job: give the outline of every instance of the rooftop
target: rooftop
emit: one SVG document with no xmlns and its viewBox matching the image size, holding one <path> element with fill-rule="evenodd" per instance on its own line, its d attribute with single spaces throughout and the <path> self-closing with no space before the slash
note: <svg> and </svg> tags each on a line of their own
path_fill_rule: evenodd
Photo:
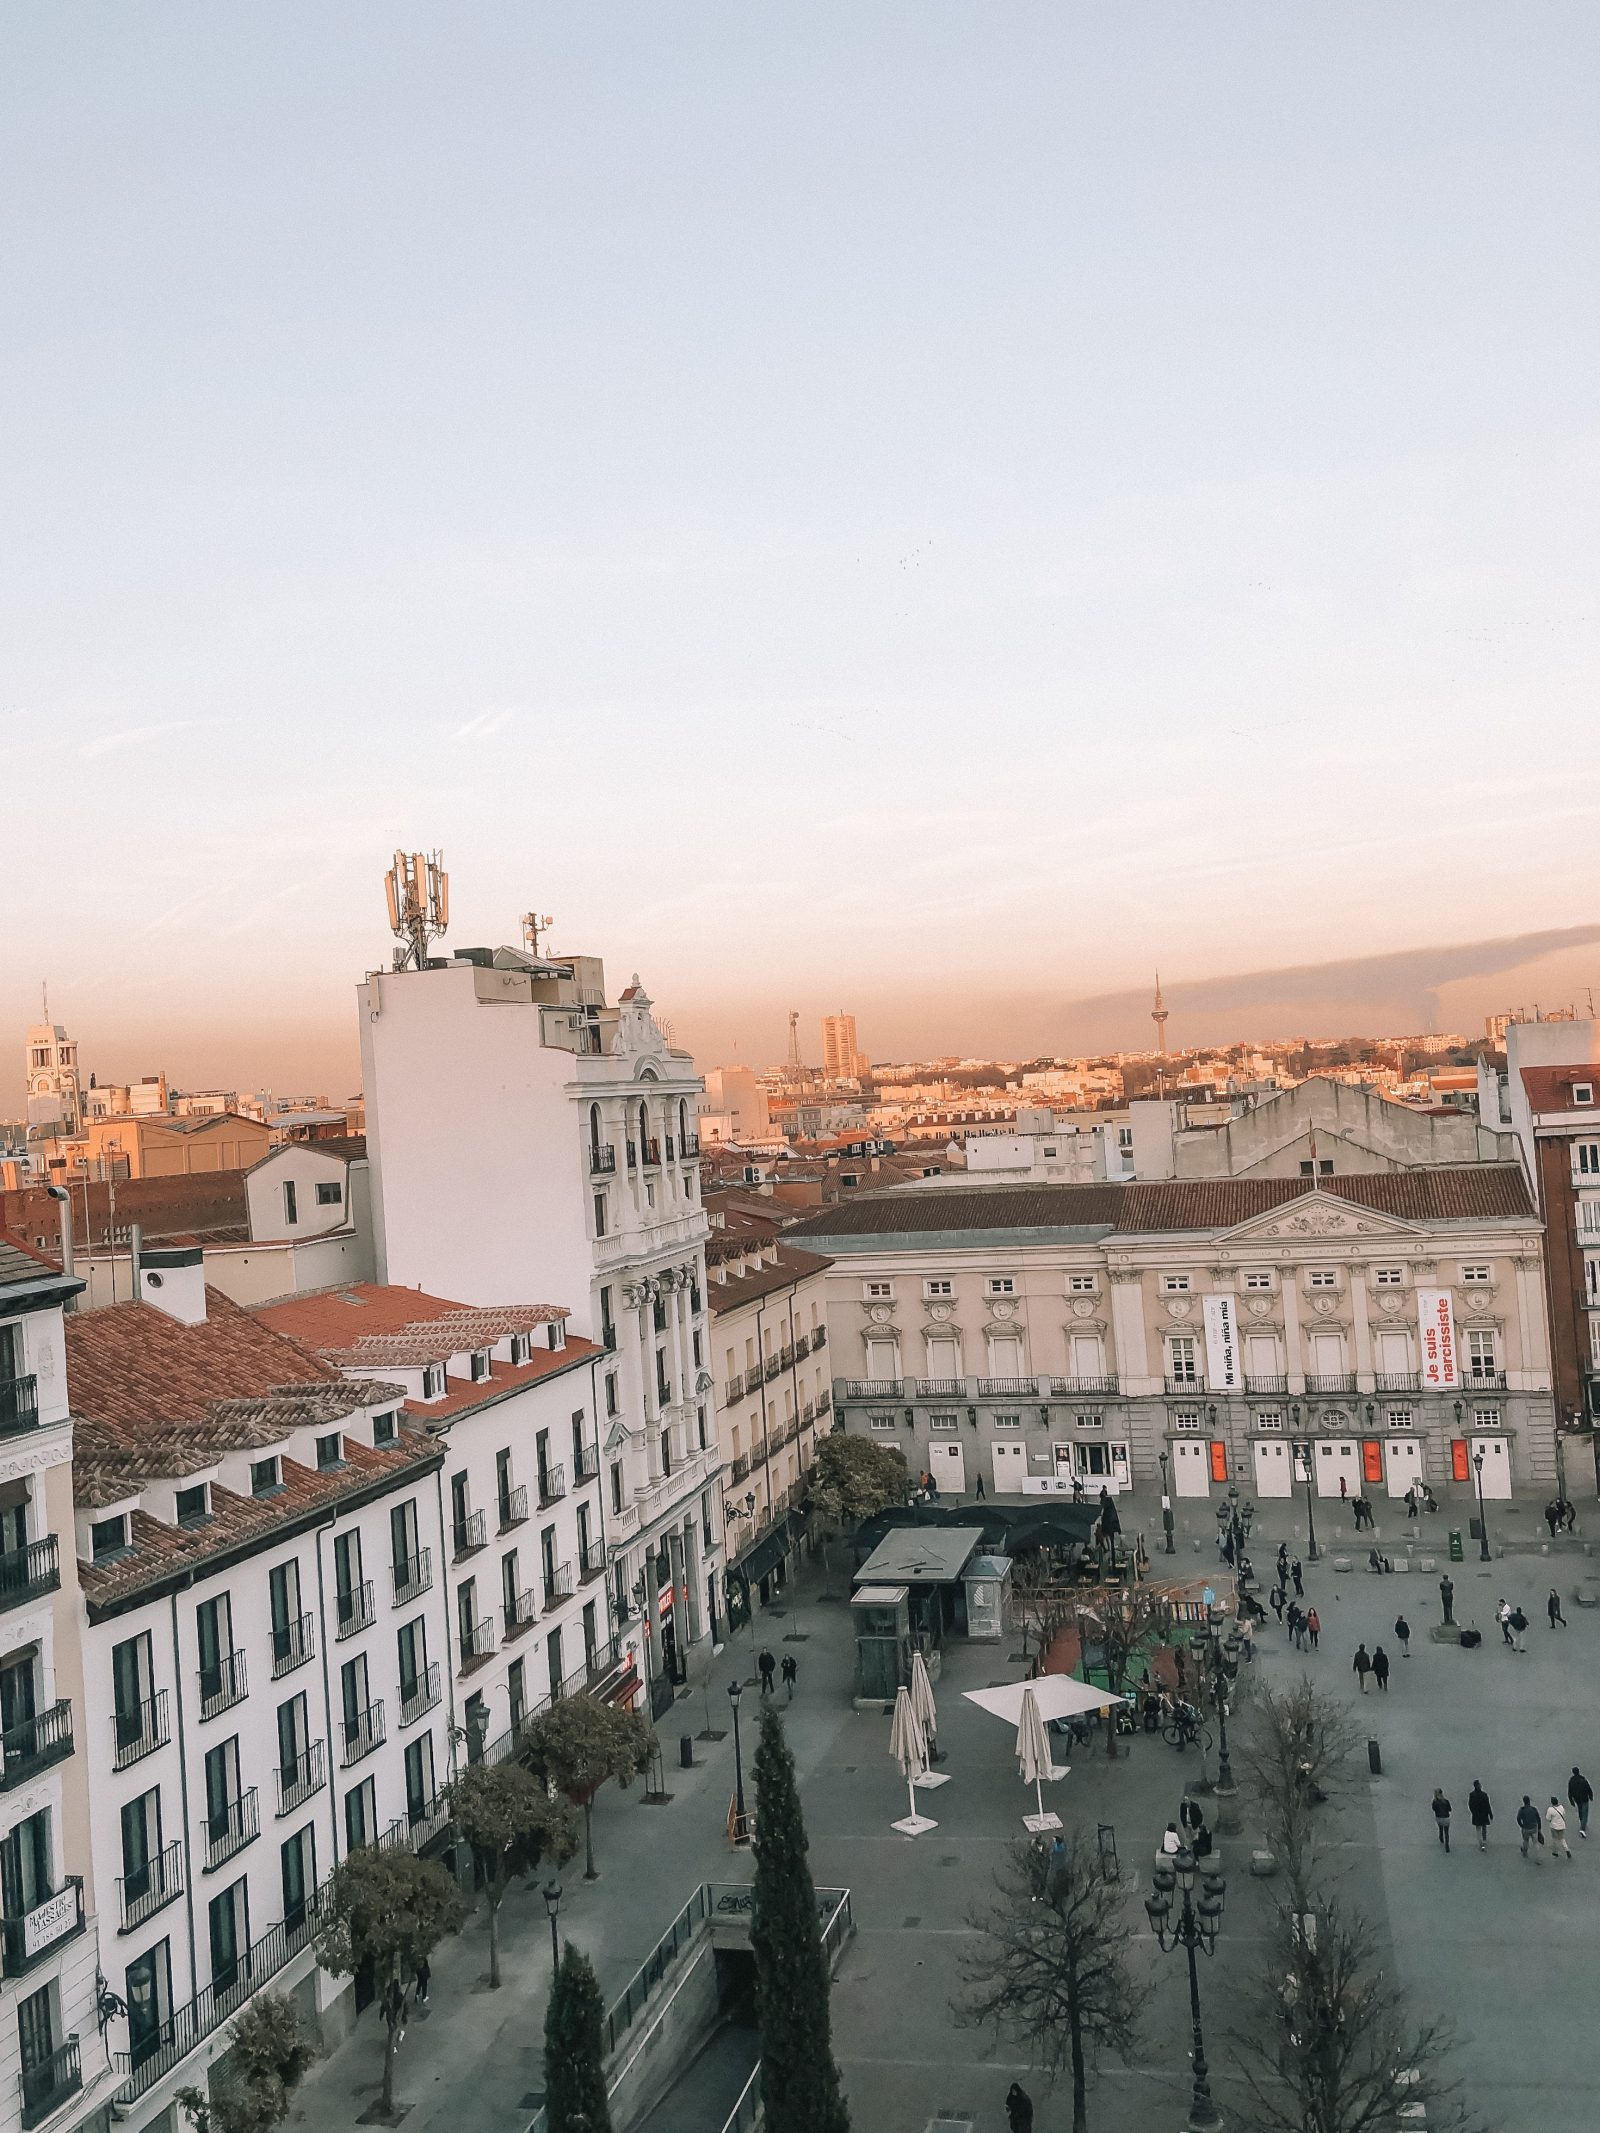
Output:
<svg viewBox="0 0 1600 2133">
<path fill-rule="evenodd" d="M 721 1255 L 721 1263 L 727 1268 L 723 1277 L 708 1282 L 708 1300 L 714 1318 L 776 1291 L 793 1286 L 802 1279 L 825 1272 L 833 1262 L 828 1257 L 784 1243 L 774 1245 L 754 1238 L 738 1241 L 745 1253 L 764 1246 L 764 1256 L 740 1263 L 738 1253 Z M 718 1265 L 708 1252 L 708 1264 Z"/>
</svg>

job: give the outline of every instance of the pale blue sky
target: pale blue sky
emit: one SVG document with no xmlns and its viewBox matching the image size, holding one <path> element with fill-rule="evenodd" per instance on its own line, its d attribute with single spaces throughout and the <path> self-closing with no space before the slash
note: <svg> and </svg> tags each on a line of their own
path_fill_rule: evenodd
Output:
<svg viewBox="0 0 1600 2133">
<path fill-rule="evenodd" d="M 1403 1022 L 1438 947 L 1583 926 L 1595 915 L 1600 12 L 1591 5 L 1064 5 L 382 6 L 13 8 L 0 32 L 0 726 L 9 772 L 0 1091 L 42 976 L 101 1071 L 324 1084 L 354 1080 L 353 979 L 388 953 L 380 877 L 395 843 L 442 845 L 454 884 L 453 945 L 508 938 L 530 902 L 557 913 L 556 940 L 635 968 L 705 1059 L 780 1052 L 786 1008 L 853 1007 L 872 1051 L 1140 1041 L 1144 1016 L 1104 1004 L 1161 964 L 1180 1036 Z M 1581 944 L 1530 968 L 1486 948 L 1439 995 L 1446 1020 L 1600 979 L 1600 951 Z M 1425 950 L 1401 989 L 1341 970 L 1308 996 L 1303 966 Z M 1244 990 L 1236 1017 L 1216 979 L 1295 966 L 1295 983 Z"/>
</svg>

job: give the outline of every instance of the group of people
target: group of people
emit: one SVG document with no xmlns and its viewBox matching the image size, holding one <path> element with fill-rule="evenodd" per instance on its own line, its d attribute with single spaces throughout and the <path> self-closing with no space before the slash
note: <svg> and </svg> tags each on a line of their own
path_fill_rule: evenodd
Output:
<svg viewBox="0 0 1600 2133">
<path fill-rule="evenodd" d="M 1562 1531 L 1570 1533 L 1575 1530 L 1577 1513 L 1574 1506 L 1561 1495 L 1546 1504 L 1544 1515 L 1551 1537 L 1555 1538 Z"/>
<path fill-rule="evenodd" d="M 1431 1488 L 1425 1483 L 1415 1483 L 1405 1491 L 1404 1502 L 1408 1519 L 1416 1519 L 1421 1509 L 1425 1508 L 1431 1513 L 1437 1513 L 1439 1506 Z"/>
<path fill-rule="evenodd" d="M 1515 1815 L 1522 1857 L 1528 1857 L 1531 1850 L 1546 1848 L 1570 1861 L 1573 1855 L 1568 1837 L 1569 1809 L 1577 1815 L 1579 1838 L 1586 1840 L 1594 1789 L 1579 1766 L 1573 1765 L 1567 1784 L 1565 1802 L 1557 1795 L 1551 1794 L 1548 1807 L 1541 1811 L 1525 1793 Z M 1468 1816 L 1481 1852 L 1486 1849 L 1494 1813 L 1490 1797 L 1479 1778 L 1475 1778 L 1467 1799 Z M 1435 1788 L 1431 1804 L 1439 1845 L 1449 1853 L 1452 1804 L 1440 1786 Z"/>
<path fill-rule="evenodd" d="M 763 1648 L 757 1658 L 761 1695 L 773 1694 L 775 1672 L 779 1672 L 778 1663 L 770 1650 Z M 781 1664 L 781 1679 L 791 1702 L 797 1681 L 797 1662 L 793 1654 L 785 1654 Z"/>
</svg>

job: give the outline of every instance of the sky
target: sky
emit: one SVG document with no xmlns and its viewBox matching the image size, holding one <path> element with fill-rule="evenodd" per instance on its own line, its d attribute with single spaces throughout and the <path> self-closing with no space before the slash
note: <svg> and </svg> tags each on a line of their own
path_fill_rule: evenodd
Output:
<svg viewBox="0 0 1600 2133">
<path fill-rule="evenodd" d="M 0 22 L 0 852 L 0 1115 L 20 1101 L 20 1048 L 42 987 L 100 1075 L 348 1093 L 356 1081 L 355 982 L 390 954 L 381 880 L 394 847 L 441 849 L 452 879 L 451 947 L 515 939 L 523 910 L 553 912 L 555 947 L 603 954 L 615 983 L 638 970 L 676 1034 L 707 1062 L 781 1057 L 788 1015 L 850 1008 L 874 1057 L 1141 1044 L 1159 966 L 1172 1041 L 1476 1026 L 1494 1008 L 1578 1000 L 1600 977 L 1594 722 L 1599 679 L 1600 11 L 1586 4 L 1033 4 L 362 5 L 55 5 Z"/>
</svg>

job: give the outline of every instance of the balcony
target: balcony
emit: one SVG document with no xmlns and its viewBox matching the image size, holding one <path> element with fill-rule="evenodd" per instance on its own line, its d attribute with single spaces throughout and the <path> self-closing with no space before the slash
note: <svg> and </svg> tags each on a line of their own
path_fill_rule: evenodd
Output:
<svg viewBox="0 0 1600 2133">
<path fill-rule="evenodd" d="M 589 1167 L 590 1175 L 595 1177 L 613 1175 L 616 1169 L 616 1150 L 613 1144 L 596 1145 L 592 1143 L 589 1150 Z"/>
<path fill-rule="evenodd" d="M 431 1548 L 421 1548 L 416 1555 L 403 1558 L 392 1565 L 393 1599 L 395 1605 L 406 1605 L 430 1590 L 432 1585 Z"/>
<path fill-rule="evenodd" d="M 181 1839 L 175 1839 L 141 1868 L 118 1879 L 122 1922 L 118 1932 L 125 1933 L 133 1930 L 182 1893 L 184 1886 L 184 1851 Z"/>
<path fill-rule="evenodd" d="M 827 1340 L 827 1331 L 826 1326 L 820 1325 L 812 1331 L 812 1347 L 814 1352 L 819 1351 L 825 1347 Z"/>
<path fill-rule="evenodd" d="M 809 1427 L 814 1423 L 816 1416 L 816 1408 L 813 1400 L 806 1400 L 803 1405 L 801 1412 L 801 1421 L 804 1426 Z"/>
<path fill-rule="evenodd" d="M 1099 1396 L 1116 1394 L 1118 1390 L 1118 1377 L 1114 1374 L 1058 1377 L 1051 1380 L 1051 1392 L 1053 1397 Z"/>
<path fill-rule="evenodd" d="M 1463 1387 L 1470 1392 L 1501 1391 L 1506 1390 L 1506 1377 L 1504 1372 L 1488 1368 L 1480 1369 L 1469 1367 L 1462 1377 Z"/>
<path fill-rule="evenodd" d="M 1357 1388 L 1354 1373 L 1308 1374 L 1305 1381 L 1307 1395 L 1323 1396 L 1351 1394 Z"/>
<path fill-rule="evenodd" d="M 730 1479 L 732 1484 L 737 1484 L 746 1480 L 750 1472 L 751 1464 L 748 1454 L 740 1454 L 732 1461 L 730 1469 Z"/>
<path fill-rule="evenodd" d="M 501 1534 L 527 1521 L 528 1515 L 528 1494 L 526 1484 L 504 1490 L 499 1496 L 498 1505 L 499 1522 L 498 1530 Z M 541 1482 L 541 1500 L 543 1500 L 543 1491 Z"/>
<path fill-rule="evenodd" d="M 1246 1372 L 1245 1377 L 1245 1386 L 1247 1393 L 1254 1395 L 1281 1396 L 1288 1392 L 1287 1374 L 1270 1373 L 1264 1374 Z"/>
<path fill-rule="evenodd" d="M 165 1746 L 170 1737 L 167 1691 L 161 1691 L 127 1710 L 114 1712 L 115 1742 L 114 1768 L 121 1770 Z"/>
<path fill-rule="evenodd" d="M 335 1596 L 336 1616 L 336 1641 L 342 1641 L 370 1627 L 375 1619 L 375 1601 L 373 1580 L 365 1580 L 358 1586 L 337 1591 Z"/>
<path fill-rule="evenodd" d="M 917 1396 L 923 1399 L 963 1399 L 965 1395 L 965 1379 L 924 1378 L 917 1380 Z"/>
<path fill-rule="evenodd" d="M 317 1741 L 309 1744 L 302 1754 L 290 1761 L 279 1765 L 277 1775 L 279 1805 L 277 1812 L 280 1817 L 293 1813 L 321 1790 L 324 1783 L 325 1767 L 324 1743 Z"/>
<path fill-rule="evenodd" d="M 460 1639 L 460 1670 L 464 1673 L 471 1672 L 488 1660 L 495 1652 L 496 1642 L 492 1618 L 486 1616 L 463 1630 Z"/>
<path fill-rule="evenodd" d="M 640 1151 L 643 1168 L 659 1167 L 661 1162 L 661 1146 L 658 1138 L 652 1136 L 641 1143 Z"/>
<path fill-rule="evenodd" d="M 774 1354 L 766 1357 L 761 1366 L 761 1374 L 764 1381 L 769 1382 L 774 1381 L 780 1374 L 782 1367 L 779 1357 Z"/>
<path fill-rule="evenodd" d="M 441 1676 L 438 1662 L 430 1662 L 413 1680 L 409 1693 L 402 1677 L 399 1716 L 402 1729 L 408 1726 L 438 1704 L 441 1693 Z"/>
<path fill-rule="evenodd" d="M 724 1392 L 724 1403 L 730 1405 L 742 1399 L 745 1389 L 745 1378 L 743 1373 L 738 1373 L 726 1381 Z"/>
<path fill-rule="evenodd" d="M 1420 1388 L 1420 1380 L 1417 1372 L 1407 1371 L 1403 1372 L 1378 1372 L 1375 1377 L 1375 1390 L 1382 1394 L 1417 1392 Z"/>
<path fill-rule="evenodd" d="M 8 1436 L 34 1430 L 38 1425 L 37 1379 L 34 1375 L 15 1378 L 0 1378 L 0 1436 Z"/>
<path fill-rule="evenodd" d="M 1169 1374 L 1164 1380 L 1165 1390 L 1168 1395 L 1189 1396 L 1199 1397 L 1202 1387 L 1197 1373 L 1174 1376 Z"/>
<path fill-rule="evenodd" d="M 0 1555 L 0 1611 L 28 1603 L 60 1588 L 59 1539 L 53 1534 L 15 1551 Z"/>
<path fill-rule="evenodd" d="M 315 1654 L 315 1639 L 313 1618 L 308 1614 L 281 1626 L 275 1625 L 271 1631 L 272 1653 L 272 1678 L 277 1679 L 310 1660 Z"/>
<path fill-rule="evenodd" d="M 381 1745 L 386 1737 L 384 1705 L 380 1698 L 353 1716 L 343 1719 L 341 1729 L 341 1766 L 348 1768 Z"/>
<path fill-rule="evenodd" d="M 811 1351 L 810 1335 L 802 1333 L 797 1337 L 794 1347 L 794 1357 L 797 1362 L 806 1359 Z"/>
<path fill-rule="evenodd" d="M 1038 1380 L 1033 1377 L 991 1377 L 978 1379 L 979 1396 L 987 1398 L 1010 1397 L 1036 1397 Z"/>
<path fill-rule="evenodd" d="M 900 1401 L 904 1398 L 905 1381 L 898 1378 L 870 1381 L 846 1381 L 845 1396 L 851 1400 L 870 1401 Z"/>
<path fill-rule="evenodd" d="M 796 1359 L 796 1351 L 793 1345 L 785 1344 L 780 1349 L 778 1358 L 780 1371 L 786 1369 L 792 1368 Z"/>
<path fill-rule="evenodd" d="M 551 1612 L 572 1596 L 575 1589 L 572 1565 L 568 1563 L 560 1563 L 546 1571 L 544 1606 L 545 1612 Z"/>
<path fill-rule="evenodd" d="M 502 1610 L 505 1641 L 509 1642 L 526 1633 L 537 1619 L 539 1612 L 538 1599 L 535 1591 L 528 1589 L 513 1595 Z"/>
<path fill-rule="evenodd" d="M 567 1493 L 565 1466 L 558 1462 L 542 1467 L 538 1475 L 539 1506 L 544 1507 L 565 1497 Z"/>
<path fill-rule="evenodd" d="M 825 1389 L 818 1394 L 816 1406 L 819 1419 L 831 1412 L 831 1392 Z"/>
<path fill-rule="evenodd" d="M 605 1566 L 605 1550 L 600 1542 L 592 1540 L 580 1546 L 579 1555 L 579 1581 L 584 1584 L 604 1574 Z"/>
<path fill-rule="evenodd" d="M 78 2036 L 73 2033 L 49 2058 L 21 2067 L 22 2106 L 21 2124 L 24 2129 L 31 2129 L 41 2124 L 82 2088 L 82 2078 Z"/>
<path fill-rule="evenodd" d="M 700 1137 L 696 1134 L 683 1135 L 681 1152 L 683 1159 L 688 1160 L 698 1158 L 700 1151 Z"/>
<path fill-rule="evenodd" d="M 253 1786 L 238 1797 L 207 1816 L 205 1826 L 206 1852 L 206 1871 L 212 1871 L 223 1865 L 259 1835 L 259 1789 Z"/>
<path fill-rule="evenodd" d="M 3 1921 L 3 1966 L 6 1977 L 20 1977 L 59 1946 L 83 1931 L 84 1919 L 81 1877 L 69 1876 L 61 1889 L 23 1915 Z"/>
<path fill-rule="evenodd" d="M 452 1529 L 454 1557 L 457 1562 L 482 1549 L 486 1544 L 486 1514 L 480 1509 L 455 1522 Z"/>
<path fill-rule="evenodd" d="M 245 1654 L 241 1649 L 224 1655 L 215 1666 L 199 1669 L 200 1719 L 209 1720 L 243 1700 L 248 1693 Z"/>
<path fill-rule="evenodd" d="M 630 1139 L 626 1144 L 626 1160 L 628 1169 L 633 1170 L 637 1168 L 638 1162 L 638 1152 L 636 1143 Z"/>
<path fill-rule="evenodd" d="M 598 1447 L 592 1443 L 574 1448 L 573 1477 L 575 1485 L 582 1486 L 597 1479 L 599 1471 Z"/>
</svg>

